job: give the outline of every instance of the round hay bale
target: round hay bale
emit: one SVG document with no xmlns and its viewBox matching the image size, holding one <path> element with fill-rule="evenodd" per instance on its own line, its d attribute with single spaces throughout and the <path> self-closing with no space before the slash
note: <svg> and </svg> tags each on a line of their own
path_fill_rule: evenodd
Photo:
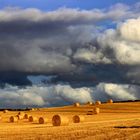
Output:
<svg viewBox="0 0 140 140">
<path fill-rule="evenodd" d="M 34 111 L 35 111 L 35 108 L 32 108 L 29 110 Z"/>
<path fill-rule="evenodd" d="M 24 116 L 25 113 L 23 112 L 18 112 L 18 115 L 20 115 Z"/>
<path fill-rule="evenodd" d="M 54 115 L 52 118 L 52 125 L 55 126 L 65 126 L 69 124 L 69 118 L 63 115 Z"/>
<path fill-rule="evenodd" d="M 32 116 L 29 116 L 28 120 L 30 121 L 28 122 L 33 122 L 37 121 L 37 118 Z"/>
<path fill-rule="evenodd" d="M 21 120 L 25 117 L 23 115 L 17 115 L 18 120 Z"/>
<path fill-rule="evenodd" d="M 9 110 L 4 110 L 3 113 L 7 113 L 8 111 Z"/>
<path fill-rule="evenodd" d="M 18 118 L 13 116 L 12 115 L 9 119 L 10 122 L 17 122 L 18 120 Z"/>
<path fill-rule="evenodd" d="M 24 119 L 28 119 L 29 117 L 29 115 L 28 114 L 24 114 Z"/>
<path fill-rule="evenodd" d="M 94 103 L 90 102 L 87 102 L 87 105 L 92 105 Z"/>
<path fill-rule="evenodd" d="M 48 122 L 48 119 L 43 117 L 40 117 L 39 120 L 39 124 L 43 124 Z"/>
<path fill-rule="evenodd" d="M 75 107 L 79 107 L 80 106 L 80 102 L 79 104 L 78 102 L 74 104 Z"/>
<path fill-rule="evenodd" d="M 73 123 L 77 123 L 84 122 L 85 118 L 84 116 L 80 115 L 77 115 L 73 116 L 72 120 L 73 118 Z"/>
<path fill-rule="evenodd" d="M 113 101 L 114 100 L 110 99 L 106 102 L 109 103 L 113 103 Z"/>
<path fill-rule="evenodd" d="M 101 103 L 101 101 L 96 101 L 95 103 L 96 105 L 100 105 Z"/>
<path fill-rule="evenodd" d="M 100 112 L 100 108 L 96 108 L 98 107 L 94 108 L 94 114 L 99 114 Z"/>
</svg>

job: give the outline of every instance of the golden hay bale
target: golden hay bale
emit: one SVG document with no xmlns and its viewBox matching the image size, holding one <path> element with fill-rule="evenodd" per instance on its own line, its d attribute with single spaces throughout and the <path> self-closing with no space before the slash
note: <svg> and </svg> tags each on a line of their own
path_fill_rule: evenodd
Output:
<svg viewBox="0 0 140 140">
<path fill-rule="evenodd" d="M 74 105 L 75 107 L 79 107 L 80 105 L 80 103 L 76 102 L 78 103 L 74 103 Z"/>
<path fill-rule="evenodd" d="M 24 114 L 24 119 L 28 119 L 29 117 L 29 115 L 28 114 Z"/>
<path fill-rule="evenodd" d="M 31 111 L 35 111 L 36 109 L 35 108 L 31 108 Z"/>
<path fill-rule="evenodd" d="M 114 100 L 110 99 L 106 102 L 109 103 L 113 103 L 113 101 Z"/>
<path fill-rule="evenodd" d="M 9 110 L 4 110 L 3 113 L 7 113 L 8 111 Z"/>
<path fill-rule="evenodd" d="M 18 120 L 18 118 L 13 116 L 12 115 L 9 119 L 10 122 L 17 122 Z"/>
<path fill-rule="evenodd" d="M 96 101 L 95 103 L 96 105 L 100 105 L 101 103 L 101 101 Z"/>
<path fill-rule="evenodd" d="M 69 124 L 69 118 L 63 115 L 54 115 L 52 118 L 52 125 L 55 126 L 65 126 Z"/>
<path fill-rule="evenodd" d="M 18 120 L 21 120 L 25 117 L 23 115 L 17 115 Z"/>
<path fill-rule="evenodd" d="M 98 107 L 94 108 L 94 114 L 99 114 L 100 112 L 100 108 L 96 108 Z"/>
<path fill-rule="evenodd" d="M 84 116 L 80 115 L 77 115 L 73 116 L 72 120 L 73 118 L 73 123 L 77 123 L 84 122 L 85 118 Z"/>
<path fill-rule="evenodd" d="M 33 122 L 37 121 L 37 118 L 32 116 L 29 116 L 28 120 L 30 121 L 28 122 Z"/>
<path fill-rule="evenodd" d="M 24 116 L 25 113 L 23 112 L 18 112 L 18 115 L 20 115 Z"/>
<path fill-rule="evenodd" d="M 94 103 L 90 102 L 85 103 L 88 105 L 92 105 Z"/>
<path fill-rule="evenodd" d="M 48 122 L 48 119 L 46 118 L 40 117 L 39 120 L 39 124 L 43 124 Z"/>
</svg>

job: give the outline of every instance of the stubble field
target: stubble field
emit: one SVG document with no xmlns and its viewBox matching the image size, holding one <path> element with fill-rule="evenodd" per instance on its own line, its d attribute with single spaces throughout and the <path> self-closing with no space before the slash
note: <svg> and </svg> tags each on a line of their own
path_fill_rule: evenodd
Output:
<svg viewBox="0 0 140 140">
<path fill-rule="evenodd" d="M 41 117 L 48 118 L 47 123 L 43 124 L 39 124 L 37 120 L 33 122 L 29 122 L 28 119 L 22 119 L 17 121 L 13 123 L 9 122 L 10 116 L 16 116 L 19 111 L 9 111 L 6 113 L 0 112 L 1 117 L 0 126 L 0 140 L 57 140 L 79 140 L 77 139 L 84 140 L 140 140 L 140 102 L 127 102 L 125 103 L 115 103 L 111 104 L 107 103 L 96 106 L 100 108 L 100 113 L 96 115 L 97 114 L 90 115 L 86 115 L 88 110 L 94 109 L 96 105 L 81 105 L 80 107 L 68 106 L 61 107 L 55 108 L 40 108 L 39 110 L 29 111 L 23 111 L 23 112 L 38 118 Z M 68 126 L 52 126 L 52 118 L 54 114 L 64 115 L 69 118 L 70 121 Z M 83 115 L 85 119 L 84 122 L 78 123 L 73 123 L 72 118 L 75 115 Z"/>
</svg>

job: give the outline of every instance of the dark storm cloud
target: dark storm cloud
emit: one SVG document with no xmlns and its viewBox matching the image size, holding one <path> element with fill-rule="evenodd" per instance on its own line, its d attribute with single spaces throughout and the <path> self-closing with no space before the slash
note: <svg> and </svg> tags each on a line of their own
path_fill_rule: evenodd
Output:
<svg viewBox="0 0 140 140">
<path fill-rule="evenodd" d="M 108 56 L 105 56 L 103 49 L 96 50 L 95 46 L 91 46 L 92 51 L 88 48 L 85 47 L 85 44 L 90 42 L 95 39 L 98 33 L 99 33 L 98 26 L 96 26 L 96 23 L 100 23 L 102 21 L 106 21 L 119 22 L 125 19 L 138 17 L 139 11 L 135 9 L 132 12 L 131 7 L 122 4 L 118 4 L 108 9 L 102 9 L 104 10 L 94 9 L 89 11 L 85 10 L 62 8 L 55 11 L 45 12 L 33 8 L 27 9 L 10 8 L 6 8 L 0 11 L 0 71 L 10 71 L 35 72 L 47 73 L 52 72 L 52 73 L 67 72 L 73 71 L 77 68 L 77 64 L 73 62 L 77 62 L 81 59 L 83 62 L 96 63 L 112 63 L 112 58 L 108 58 Z M 105 40 L 100 39 L 103 44 Z M 99 35 L 98 39 L 99 38 L 104 38 Z M 108 34 L 104 36 L 109 36 Z"/>
</svg>

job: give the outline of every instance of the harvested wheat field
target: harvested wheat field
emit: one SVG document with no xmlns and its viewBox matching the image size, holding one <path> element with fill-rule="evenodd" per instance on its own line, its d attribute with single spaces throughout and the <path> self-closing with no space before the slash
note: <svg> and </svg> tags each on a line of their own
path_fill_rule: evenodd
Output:
<svg viewBox="0 0 140 140">
<path fill-rule="evenodd" d="M 110 104 L 106 103 L 98 105 L 80 105 L 78 108 L 73 106 L 74 105 L 54 108 L 41 108 L 37 110 L 25 111 L 19 113 L 23 114 L 27 114 L 35 118 L 34 121 L 29 121 L 28 117 L 24 117 L 23 119 L 16 119 L 10 122 L 10 117 L 15 116 L 20 112 L 16 111 L 7 111 L 5 114 L 2 110 L 0 113 L 1 117 L 0 130 L 0 140 L 57 140 L 75 140 L 79 139 L 84 140 L 119 140 L 117 139 L 126 140 L 138 140 L 140 137 L 140 102 L 127 102 L 123 103 L 114 103 Z M 93 111 L 96 106 L 100 109 L 100 114 L 95 114 L 87 115 L 88 110 Z M 73 116 L 81 116 L 81 122 L 77 123 L 73 122 Z M 45 123 L 39 124 L 39 117 L 46 119 Z M 51 122 L 53 117 L 53 123 Z"/>
</svg>

